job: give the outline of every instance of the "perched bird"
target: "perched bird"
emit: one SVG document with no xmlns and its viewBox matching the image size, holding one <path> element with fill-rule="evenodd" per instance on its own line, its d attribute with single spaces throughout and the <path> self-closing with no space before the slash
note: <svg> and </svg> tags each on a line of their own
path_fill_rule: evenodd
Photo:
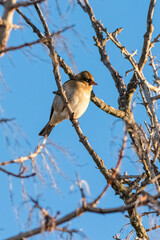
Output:
<svg viewBox="0 0 160 240">
<path fill-rule="evenodd" d="M 91 73 L 87 71 L 83 71 L 75 76 L 75 78 L 73 81 L 72 79 L 64 83 L 63 86 L 64 89 L 69 102 L 72 110 L 74 113 L 74 118 L 78 119 L 82 116 L 87 109 L 90 100 L 92 88 L 92 85 L 97 85 Z M 64 104 L 61 97 L 57 91 L 57 94 L 54 99 L 53 102 L 51 109 L 50 117 L 49 121 L 39 134 L 41 136 L 47 137 L 55 126 L 59 123 L 69 118 L 68 110 L 64 107 Z"/>
</svg>

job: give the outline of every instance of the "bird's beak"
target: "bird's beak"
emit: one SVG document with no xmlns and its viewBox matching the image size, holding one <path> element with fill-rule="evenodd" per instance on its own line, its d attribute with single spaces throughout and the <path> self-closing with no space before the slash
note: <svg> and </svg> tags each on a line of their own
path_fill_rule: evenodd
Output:
<svg viewBox="0 0 160 240">
<path fill-rule="evenodd" d="M 91 81 L 93 82 L 90 82 L 90 85 L 98 85 L 95 81 Z"/>
</svg>

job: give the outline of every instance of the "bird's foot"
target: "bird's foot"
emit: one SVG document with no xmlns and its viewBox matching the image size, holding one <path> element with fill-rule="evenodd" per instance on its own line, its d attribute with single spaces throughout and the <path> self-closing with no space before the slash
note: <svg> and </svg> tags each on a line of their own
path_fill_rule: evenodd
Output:
<svg viewBox="0 0 160 240">
<path fill-rule="evenodd" d="M 61 96 L 60 92 L 58 91 L 54 91 L 51 93 Z"/>
<path fill-rule="evenodd" d="M 74 112 L 73 112 L 70 117 L 70 120 L 73 120 L 74 118 L 74 114 L 75 116 Z"/>
<path fill-rule="evenodd" d="M 72 126 L 74 127 L 79 126 L 78 118 L 75 118 L 75 116 L 74 112 L 73 112 L 70 117 L 70 119 L 72 122 Z"/>
<path fill-rule="evenodd" d="M 74 112 L 73 112 L 70 117 L 70 120 L 77 120 L 75 117 L 75 116 Z"/>
</svg>

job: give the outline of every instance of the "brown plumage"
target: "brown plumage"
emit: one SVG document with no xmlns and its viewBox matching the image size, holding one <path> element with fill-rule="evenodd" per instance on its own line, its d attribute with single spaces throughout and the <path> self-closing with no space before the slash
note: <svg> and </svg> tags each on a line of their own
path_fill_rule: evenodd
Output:
<svg viewBox="0 0 160 240">
<path fill-rule="evenodd" d="M 76 76 L 74 80 L 70 80 L 64 83 L 63 87 L 65 91 L 72 110 L 74 113 L 74 117 L 78 119 L 82 116 L 85 111 L 86 111 L 89 104 L 92 88 L 93 85 L 97 85 L 94 80 L 92 74 L 87 71 L 83 71 L 77 75 Z M 69 118 L 68 110 L 64 107 L 64 104 L 60 96 L 60 95 L 57 94 L 54 99 L 52 104 L 50 117 L 49 121 L 39 134 L 41 136 L 47 137 L 55 126 L 59 123 Z"/>
</svg>

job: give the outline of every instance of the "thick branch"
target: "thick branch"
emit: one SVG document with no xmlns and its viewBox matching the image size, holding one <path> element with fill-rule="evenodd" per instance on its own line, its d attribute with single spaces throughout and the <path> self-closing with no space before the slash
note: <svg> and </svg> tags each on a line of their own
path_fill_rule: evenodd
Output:
<svg viewBox="0 0 160 240">
<path fill-rule="evenodd" d="M 124 112 L 120 110 L 118 110 L 109 105 L 107 105 L 104 101 L 100 99 L 95 95 L 93 91 L 92 90 L 91 97 L 91 101 L 98 107 L 105 112 L 114 116 L 118 118 L 123 118 L 125 116 L 125 112 Z"/>
<path fill-rule="evenodd" d="M 16 0 L 6 0 L 8 1 L 4 2 L 4 10 L 2 18 L 2 22 L 4 19 L 5 25 L 1 25 L 0 28 L 0 50 L 3 50 L 4 49 L 6 45 L 12 29 L 13 24 L 12 24 L 14 12 L 14 10 L 9 10 L 9 8 L 11 5 L 16 3 Z M 3 56 L 3 54 L 0 55 L 1 56 Z"/>
<path fill-rule="evenodd" d="M 26 1 L 24 2 L 20 2 L 13 4 L 8 7 L 9 10 L 11 10 L 21 7 L 27 7 L 34 4 L 35 3 L 40 3 L 44 1 L 47 1 L 45 0 L 34 0 L 34 2 L 30 2 Z"/>
</svg>

